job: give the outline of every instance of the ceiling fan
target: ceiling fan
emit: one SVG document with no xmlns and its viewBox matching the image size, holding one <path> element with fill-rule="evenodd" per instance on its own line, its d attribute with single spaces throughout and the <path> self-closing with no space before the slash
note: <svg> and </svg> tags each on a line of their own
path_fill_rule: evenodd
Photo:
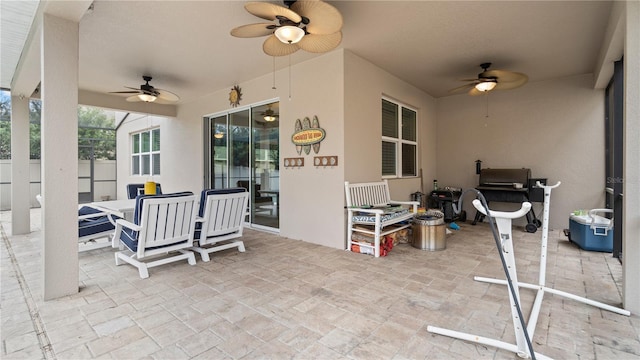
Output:
<svg viewBox="0 0 640 360">
<path fill-rule="evenodd" d="M 247 2 L 244 7 L 249 13 L 260 18 L 273 21 L 245 25 L 237 27 L 231 30 L 231 36 L 245 38 L 269 36 L 263 44 L 263 51 L 270 56 L 283 56 L 291 54 L 300 49 L 310 52 L 317 53 L 327 52 L 337 47 L 342 39 L 341 29 L 343 24 L 343 18 L 339 11 L 331 5 L 321 0 L 300 0 L 296 1 L 284 1 L 286 7 L 266 2 Z"/>
<path fill-rule="evenodd" d="M 462 79 L 468 83 L 462 86 L 449 90 L 449 93 L 459 93 L 468 90 L 468 95 L 475 96 L 481 95 L 493 90 L 504 90 L 517 88 L 525 84 L 528 80 L 528 76 L 522 73 L 503 70 L 488 70 L 492 63 L 487 62 L 480 65 L 483 70 L 476 79 Z"/>
<path fill-rule="evenodd" d="M 179 101 L 179 96 L 169 91 L 157 88 L 156 88 L 148 83 L 152 80 L 152 76 L 145 75 L 141 77 L 147 83 L 140 85 L 140 89 L 126 86 L 125 87 L 132 90 L 125 91 L 111 92 L 115 94 L 135 94 L 126 98 L 127 102 L 136 102 L 140 101 L 149 102 L 155 102 L 161 104 L 170 104 Z"/>
<path fill-rule="evenodd" d="M 270 103 L 268 106 L 267 104 L 267 109 L 260 114 L 266 122 L 271 122 L 276 121 L 279 115 L 273 110 L 272 111 L 272 106 Z"/>
</svg>

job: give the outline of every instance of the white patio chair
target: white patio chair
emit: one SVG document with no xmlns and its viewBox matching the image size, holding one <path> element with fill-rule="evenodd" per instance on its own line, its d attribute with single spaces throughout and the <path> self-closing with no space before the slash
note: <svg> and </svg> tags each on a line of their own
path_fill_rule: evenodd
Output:
<svg viewBox="0 0 640 360">
<path fill-rule="evenodd" d="M 243 235 L 243 227 L 248 211 L 249 192 L 243 187 L 225 189 L 213 189 L 203 190 L 201 194 L 199 211 L 194 230 L 194 243 L 198 244 L 191 249 L 201 254 L 202 260 L 206 262 L 210 261 L 210 253 L 237 247 L 239 252 L 245 252 L 244 242 L 240 239 Z"/>
<path fill-rule="evenodd" d="M 82 252 L 111 246 L 115 230 L 115 226 L 110 220 L 107 213 L 101 210 L 88 206 L 79 206 L 78 213 L 78 232 L 79 252 Z M 39 193 L 36 198 L 40 205 L 44 207 L 44 200 Z M 121 219 L 117 216 L 111 215 L 114 219 Z"/>
<path fill-rule="evenodd" d="M 136 197 L 136 206 L 134 212 L 134 223 L 121 219 L 116 221 L 115 239 L 127 249 L 115 253 L 116 265 L 121 265 L 121 260 L 138 268 L 141 279 L 149 277 L 148 268 L 186 259 L 190 265 L 196 265 L 195 254 L 188 249 L 192 247 L 196 213 L 197 209 L 196 196 L 189 192 L 178 193 L 157 195 L 140 195 Z"/>
</svg>

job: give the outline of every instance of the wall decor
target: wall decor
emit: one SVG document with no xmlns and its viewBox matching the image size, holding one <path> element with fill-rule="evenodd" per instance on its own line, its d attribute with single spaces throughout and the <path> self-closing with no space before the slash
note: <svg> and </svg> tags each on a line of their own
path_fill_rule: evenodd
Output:
<svg viewBox="0 0 640 360">
<path fill-rule="evenodd" d="M 337 166 L 338 164 L 338 156 L 318 156 L 314 157 L 314 165 L 317 167 L 322 166 L 326 167 L 327 166 Z"/>
<path fill-rule="evenodd" d="M 233 86 L 229 94 L 229 98 L 230 104 L 232 107 L 236 107 L 240 104 L 240 100 L 242 99 L 241 87 L 240 89 L 239 85 L 234 85 L 236 86 Z"/>
<path fill-rule="evenodd" d="M 324 129 L 320 128 L 317 116 L 314 116 L 312 122 L 307 116 L 303 120 L 297 119 L 295 123 L 295 131 L 291 138 L 293 144 L 296 145 L 296 150 L 300 155 L 304 149 L 304 153 L 308 155 L 312 147 L 316 155 L 320 149 L 320 143 L 324 140 L 326 133 Z"/>
<path fill-rule="evenodd" d="M 283 163 L 284 167 L 286 168 L 303 167 L 304 165 L 304 158 L 300 157 L 298 158 L 284 158 Z"/>
</svg>

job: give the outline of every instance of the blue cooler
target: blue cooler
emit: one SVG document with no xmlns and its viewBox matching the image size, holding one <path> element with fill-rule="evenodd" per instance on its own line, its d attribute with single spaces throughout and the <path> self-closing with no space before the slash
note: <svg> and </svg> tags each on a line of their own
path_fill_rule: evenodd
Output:
<svg viewBox="0 0 640 360">
<path fill-rule="evenodd" d="M 570 232 L 569 236 L 569 240 L 575 243 L 581 248 L 585 250 L 607 252 L 612 252 L 613 246 L 613 219 L 609 219 L 595 214 L 596 212 L 607 213 L 612 213 L 612 209 L 590 209 L 587 215 L 570 215 L 569 228 Z"/>
</svg>

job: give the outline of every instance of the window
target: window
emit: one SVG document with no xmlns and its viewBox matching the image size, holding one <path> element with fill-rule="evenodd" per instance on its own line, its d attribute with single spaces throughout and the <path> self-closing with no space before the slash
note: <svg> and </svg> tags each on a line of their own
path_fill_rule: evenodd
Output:
<svg viewBox="0 0 640 360">
<path fill-rule="evenodd" d="M 160 175 L 160 129 L 158 128 L 134 134 L 133 133 L 131 142 L 132 146 L 132 175 Z"/>
<path fill-rule="evenodd" d="M 417 176 L 417 112 L 400 103 L 383 98 L 381 107 L 382 113 L 382 177 L 412 177 Z"/>
</svg>

